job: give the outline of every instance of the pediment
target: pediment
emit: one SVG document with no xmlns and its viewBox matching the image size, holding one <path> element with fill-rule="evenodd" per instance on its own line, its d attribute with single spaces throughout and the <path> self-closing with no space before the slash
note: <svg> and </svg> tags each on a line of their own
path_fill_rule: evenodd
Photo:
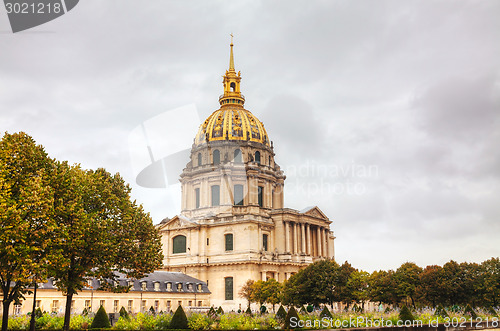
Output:
<svg viewBox="0 0 500 331">
<path fill-rule="evenodd" d="M 309 207 L 301 211 L 302 214 L 314 217 L 323 219 L 328 220 L 328 217 L 316 206 L 312 206 L 314 207 Z"/>
<path fill-rule="evenodd" d="M 197 222 L 193 221 L 186 217 L 181 215 L 177 215 L 171 219 L 160 225 L 159 229 L 160 231 L 165 230 L 181 229 L 186 228 L 199 226 Z"/>
</svg>

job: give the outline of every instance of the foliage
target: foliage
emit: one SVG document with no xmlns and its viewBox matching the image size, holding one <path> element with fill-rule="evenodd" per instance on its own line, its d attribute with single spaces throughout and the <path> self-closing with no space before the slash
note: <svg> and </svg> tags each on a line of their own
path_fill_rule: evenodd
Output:
<svg viewBox="0 0 500 331">
<path fill-rule="evenodd" d="M 314 308 L 314 306 L 310 304 L 308 306 L 307 304 L 306 311 L 309 313 L 313 312 Z"/>
<path fill-rule="evenodd" d="M 104 328 L 109 328 L 111 327 L 109 319 L 104 307 L 100 306 L 92 322 L 91 327 L 92 329 L 99 328 L 99 329 Z"/>
<path fill-rule="evenodd" d="M 293 306 L 291 306 L 285 318 L 285 329 L 289 329 L 291 328 L 290 323 L 290 319 L 294 317 L 298 320 L 299 320 L 299 318 L 297 312 Z"/>
<path fill-rule="evenodd" d="M 217 310 L 217 314 L 219 315 L 223 315 L 224 313 L 224 311 L 220 305 L 219 308 Z"/>
<path fill-rule="evenodd" d="M 434 313 L 434 316 L 438 317 L 442 317 L 444 318 L 449 317 L 449 316 L 444 308 L 440 305 L 438 305 Z"/>
<path fill-rule="evenodd" d="M 251 311 L 250 307 L 247 307 L 246 312 L 245 310 L 245 314 L 247 314 L 251 316 L 252 315 L 252 311 Z"/>
<path fill-rule="evenodd" d="M 203 314 L 192 313 L 188 321 L 188 325 L 190 329 L 195 330 L 204 330 L 208 329 L 211 323 L 210 318 Z"/>
<path fill-rule="evenodd" d="M 254 299 L 253 294 L 253 288 L 254 280 L 252 280 L 248 279 L 242 287 L 239 292 L 239 296 L 248 300 L 248 306 L 250 306 Z"/>
<path fill-rule="evenodd" d="M 469 304 L 465 307 L 464 311 L 464 315 L 468 315 L 470 317 L 474 320 L 477 318 L 477 314 L 476 313 L 470 305 Z"/>
<path fill-rule="evenodd" d="M 399 314 L 399 320 L 404 321 L 412 321 L 415 319 L 410 311 L 406 305 L 403 305 Z"/>
<path fill-rule="evenodd" d="M 214 319 L 217 315 L 217 313 L 213 307 L 213 305 L 209 310 L 207 314 L 209 318 L 210 318 Z"/>
<path fill-rule="evenodd" d="M 173 316 L 170 324 L 170 328 L 173 329 L 189 329 L 187 317 L 182 307 L 183 306 L 179 306 Z"/>
<path fill-rule="evenodd" d="M 412 306 L 415 308 L 415 296 L 416 290 L 420 283 L 420 274 L 422 273 L 422 269 L 413 262 L 406 262 L 401 265 L 396 271 L 394 275 L 397 291 L 398 295 L 403 298 L 410 298 Z"/>
</svg>

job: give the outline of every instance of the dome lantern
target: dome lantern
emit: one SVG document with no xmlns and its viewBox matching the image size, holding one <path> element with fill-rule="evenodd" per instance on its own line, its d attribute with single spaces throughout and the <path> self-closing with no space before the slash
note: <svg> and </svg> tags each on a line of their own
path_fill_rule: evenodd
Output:
<svg viewBox="0 0 500 331">
<path fill-rule="evenodd" d="M 245 100 L 244 96 L 241 94 L 240 90 L 241 72 L 236 73 L 234 63 L 232 35 L 231 33 L 230 56 L 229 71 L 228 69 L 223 77 L 224 94 L 219 97 L 219 102 L 221 106 L 225 106 L 230 105 L 234 106 L 235 105 L 243 107 Z"/>
</svg>

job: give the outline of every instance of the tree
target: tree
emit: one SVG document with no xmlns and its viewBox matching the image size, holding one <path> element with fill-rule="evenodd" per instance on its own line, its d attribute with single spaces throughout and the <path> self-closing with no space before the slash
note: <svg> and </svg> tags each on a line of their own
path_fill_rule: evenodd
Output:
<svg viewBox="0 0 500 331">
<path fill-rule="evenodd" d="M 382 270 L 380 271 L 376 271 L 371 274 L 369 280 L 369 297 L 371 301 L 383 303 L 396 305 L 400 302 L 401 298 L 396 291 L 396 284 L 394 278 L 394 271 L 392 270 L 386 271 Z"/>
<path fill-rule="evenodd" d="M 339 283 L 338 283 L 340 268 L 336 262 L 332 260 L 320 260 L 308 266 L 292 276 L 283 286 L 283 304 L 299 306 L 310 303 L 316 306 L 322 303 L 332 304 L 335 300 Z"/>
<path fill-rule="evenodd" d="M 484 306 L 493 307 L 497 307 L 500 303 L 500 258 L 492 258 L 481 263 L 481 271 L 482 271 L 479 282 L 482 288 L 482 299 L 481 301 Z"/>
<path fill-rule="evenodd" d="M 245 282 L 245 283 L 242 287 L 239 292 L 239 296 L 246 299 L 248 303 L 248 307 L 250 307 L 251 303 L 253 300 L 253 290 L 252 286 L 254 283 L 254 281 L 250 279 Z"/>
<path fill-rule="evenodd" d="M 64 330 L 69 330 L 72 296 L 82 289 L 89 277 L 114 280 L 117 272 L 121 272 L 132 278 L 139 278 L 161 266 L 162 256 L 160 238 L 148 214 L 143 209 L 130 199 L 130 189 L 118 174 L 112 175 L 102 169 L 94 171 L 86 171 L 77 166 L 71 166 L 64 162 L 58 162 L 53 182 L 54 192 L 54 217 L 57 223 L 61 244 L 62 257 L 58 265 L 52 265 L 50 271 L 55 280 L 56 286 L 66 294 Z"/>
<path fill-rule="evenodd" d="M 52 161 L 41 146 L 36 144 L 31 137 L 22 132 L 13 134 L 5 133 L 0 143 L 0 222 L 2 230 L 0 234 L 0 282 L 3 298 L 2 331 L 6 330 L 8 326 L 8 315 L 10 304 L 19 302 L 27 291 L 27 286 L 44 278 L 46 273 L 46 266 L 55 259 L 50 248 L 53 244 L 55 224 L 51 217 L 52 203 L 52 191 L 48 185 L 52 166 Z"/>
<path fill-rule="evenodd" d="M 347 287 L 349 288 L 353 298 L 356 303 L 361 303 L 361 309 L 364 310 L 364 305 L 367 300 L 369 300 L 369 295 L 368 291 L 369 281 L 370 274 L 368 272 L 355 270 L 356 271 L 352 272 L 348 280 Z"/>
<path fill-rule="evenodd" d="M 395 278 L 398 293 L 401 297 L 406 298 L 410 298 L 413 307 L 416 308 L 415 301 L 415 296 L 416 290 L 419 285 L 420 277 L 421 272 L 422 274 L 422 269 L 413 262 L 406 262 L 401 265 L 396 271 L 394 275 L 394 280 Z"/>
<path fill-rule="evenodd" d="M 179 306 L 175 312 L 172 318 L 170 325 L 170 329 L 189 329 L 188 322 L 186 315 L 182 307 L 183 306 Z"/>
<path fill-rule="evenodd" d="M 281 302 L 281 295 L 282 287 L 280 283 L 275 280 L 275 279 L 272 278 L 267 281 L 263 282 L 261 290 L 263 294 L 262 297 L 264 299 L 264 303 L 267 303 L 272 305 L 273 307 L 273 311 L 275 311 L 275 305 Z"/>
<path fill-rule="evenodd" d="M 352 274 L 357 270 L 350 265 L 346 260 L 340 267 L 338 271 L 338 275 L 335 282 L 334 301 L 342 302 L 349 306 L 355 299 L 354 292 L 354 288 L 351 286 L 349 286 L 349 280 Z"/>
<path fill-rule="evenodd" d="M 441 266 L 431 265 L 424 268 L 424 269 L 420 275 L 419 285 L 416 290 L 416 295 L 418 298 L 418 300 L 427 305 L 431 305 L 432 307 L 436 307 L 436 305 L 443 304 L 443 299 L 445 295 L 443 292 L 443 288 L 441 283 L 443 278 L 443 271 Z"/>
</svg>

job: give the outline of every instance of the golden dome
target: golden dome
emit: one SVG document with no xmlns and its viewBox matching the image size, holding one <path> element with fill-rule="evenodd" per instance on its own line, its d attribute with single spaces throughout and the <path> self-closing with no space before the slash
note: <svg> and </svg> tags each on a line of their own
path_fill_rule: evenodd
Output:
<svg viewBox="0 0 500 331">
<path fill-rule="evenodd" d="M 249 111 L 243 108 L 245 99 L 240 90 L 241 73 L 236 73 L 234 65 L 233 48 L 233 44 L 231 39 L 230 50 L 230 61 L 229 68 L 223 77 L 224 94 L 219 97 L 219 101 L 221 108 L 210 115 L 200 127 L 195 139 L 195 144 L 201 144 L 206 142 L 227 140 L 238 141 L 251 141 L 260 143 L 269 146 L 269 139 L 262 123 Z"/>
<path fill-rule="evenodd" d="M 269 146 L 269 140 L 263 124 L 249 111 L 240 106 L 236 106 L 232 107 L 224 106 L 212 113 L 200 127 L 195 139 L 195 144 L 201 144 L 208 141 L 216 141 L 229 140 L 236 141 L 251 141 L 260 143 Z"/>
</svg>

